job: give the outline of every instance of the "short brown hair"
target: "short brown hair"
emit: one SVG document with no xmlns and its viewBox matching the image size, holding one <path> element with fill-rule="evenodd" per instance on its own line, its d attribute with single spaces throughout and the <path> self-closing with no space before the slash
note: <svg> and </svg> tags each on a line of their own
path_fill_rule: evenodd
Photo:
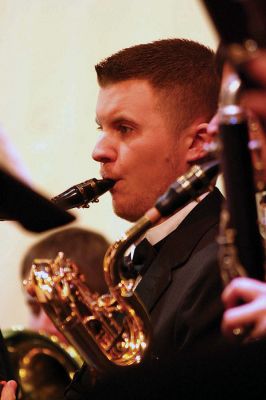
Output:
<svg viewBox="0 0 266 400">
<path fill-rule="evenodd" d="M 86 280 L 89 286 L 92 291 L 105 292 L 107 288 L 103 275 L 103 259 L 109 245 L 109 243 L 105 237 L 96 232 L 78 227 L 73 227 L 69 228 L 65 228 L 49 234 L 39 240 L 28 249 L 23 258 L 21 265 L 21 279 L 29 278 L 28 277 L 34 258 L 39 258 L 54 259 L 60 250 L 64 253 L 66 258 L 70 258 L 78 267 L 80 272 L 84 274 Z"/>
<path fill-rule="evenodd" d="M 197 42 L 185 39 L 164 39 L 149 43 L 136 45 L 122 50 L 105 59 L 95 66 L 97 74 L 98 82 L 101 87 L 127 80 L 134 79 L 141 79 L 146 80 L 157 90 L 163 92 L 166 96 L 167 102 L 175 108 L 171 111 L 175 119 L 179 113 L 182 121 L 185 126 L 192 122 L 199 117 L 204 117 L 208 122 L 216 112 L 219 92 L 220 82 L 215 66 L 214 57 L 214 52 L 207 47 Z"/>
</svg>

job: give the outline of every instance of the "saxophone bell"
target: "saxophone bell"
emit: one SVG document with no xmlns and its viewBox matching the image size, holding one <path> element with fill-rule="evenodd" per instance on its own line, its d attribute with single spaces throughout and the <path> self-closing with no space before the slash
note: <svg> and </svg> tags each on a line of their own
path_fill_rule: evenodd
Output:
<svg viewBox="0 0 266 400">
<path fill-rule="evenodd" d="M 115 182 L 110 179 L 99 179 L 93 178 L 80 183 L 73 186 L 68 189 L 50 200 L 60 207 L 66 210 L 74 208 L 89 208 L 89 203 L 94 202 L 98 202 L 98 197 L 100 196 L 112 188 Z"/>
</svg>

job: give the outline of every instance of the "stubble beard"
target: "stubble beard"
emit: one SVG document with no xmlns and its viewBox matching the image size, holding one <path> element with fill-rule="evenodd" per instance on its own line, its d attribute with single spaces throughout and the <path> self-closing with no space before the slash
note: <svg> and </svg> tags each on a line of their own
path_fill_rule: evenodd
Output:
<svg viewBox="0 0 266 400">
<path fill-rule="evenodd" d="M 120 205 L 113 201 L 113 209 L 115 214 L 119 217 L 127 221 L 132 222 L 132 223 L 137 221 L 147 210 L 140 210 L 139 207 L 134 206 L 132 203 L 128 203 L 124 205 Z"/>
<path fill-rule="evenodd" d="M 132 196 L 128 201 L 125 199 L 122 201 L 120 203 L 113 198 L 112 200 L 112 204 L 114 212 L 117 216 L 123 219 L 133 223 L 142 217 L 149 209 L 153 207 L 157 199 L 157 196 L 148 196 L 144 198 L 143 196 L 139 196 L 135 195 L 133 199 Z"/>
</svg>

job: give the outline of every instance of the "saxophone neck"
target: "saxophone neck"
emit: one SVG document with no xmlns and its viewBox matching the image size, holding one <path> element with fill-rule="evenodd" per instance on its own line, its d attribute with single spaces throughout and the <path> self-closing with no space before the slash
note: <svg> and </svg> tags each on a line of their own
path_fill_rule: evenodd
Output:
<svg viewBox="0 0 266 400">
<path fill-rule="evenodd" d="M 109 288 L 115 288 L 120 282 L 122 277 L 121 268 L 121 263 L 123 262 L 123 258 L 126 252 L 132 244 L 138 240 L 148 229 L 154 225 L 161 219 L 161 215 L 157 208 L 153 207 L 147 211 L 145 215 L 139 219 L 136 223 L 125 232 L 123 236 L 112 245 L 108 249 L 104 259 L 104 274 L 106 282 Z"/>
</svg>

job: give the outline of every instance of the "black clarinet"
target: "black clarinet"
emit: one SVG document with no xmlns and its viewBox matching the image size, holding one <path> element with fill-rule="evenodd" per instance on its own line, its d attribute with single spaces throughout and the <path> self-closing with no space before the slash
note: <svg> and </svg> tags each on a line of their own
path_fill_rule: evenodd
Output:
<svg viewBox="0 0 266 400">
<path fill-rule="evenodd" d="M 265 280 L 265 252 L 259 228 L 252 163 L 249 147 L 249 131 L 246 113 L 238 103 L 239 94 L 245 87 L 254 87 L 258 85 L 245 72 L 245 65 L 258 49 L 266 47 L 266 2 L 259 0 L 202 0 L 220 37 L 224 50 L 224 56 L 236 69 L 237 75 L 231 77 L 221 92 L 219 112 L 219 126 L 221 146 L 221 169 L 224 179 L 226 199 L 226 208 L 230 217 L 226 229 L 228 228 L 227 241 L 236 248 L 237 261 L 235 265 L 239 262 L 247 276 L 261 280 Z M 239 271 L 228 272 L 231 277 L 237 276 Z M 229 268 L 233 268 L 233 262 Z"/>
</svg>

